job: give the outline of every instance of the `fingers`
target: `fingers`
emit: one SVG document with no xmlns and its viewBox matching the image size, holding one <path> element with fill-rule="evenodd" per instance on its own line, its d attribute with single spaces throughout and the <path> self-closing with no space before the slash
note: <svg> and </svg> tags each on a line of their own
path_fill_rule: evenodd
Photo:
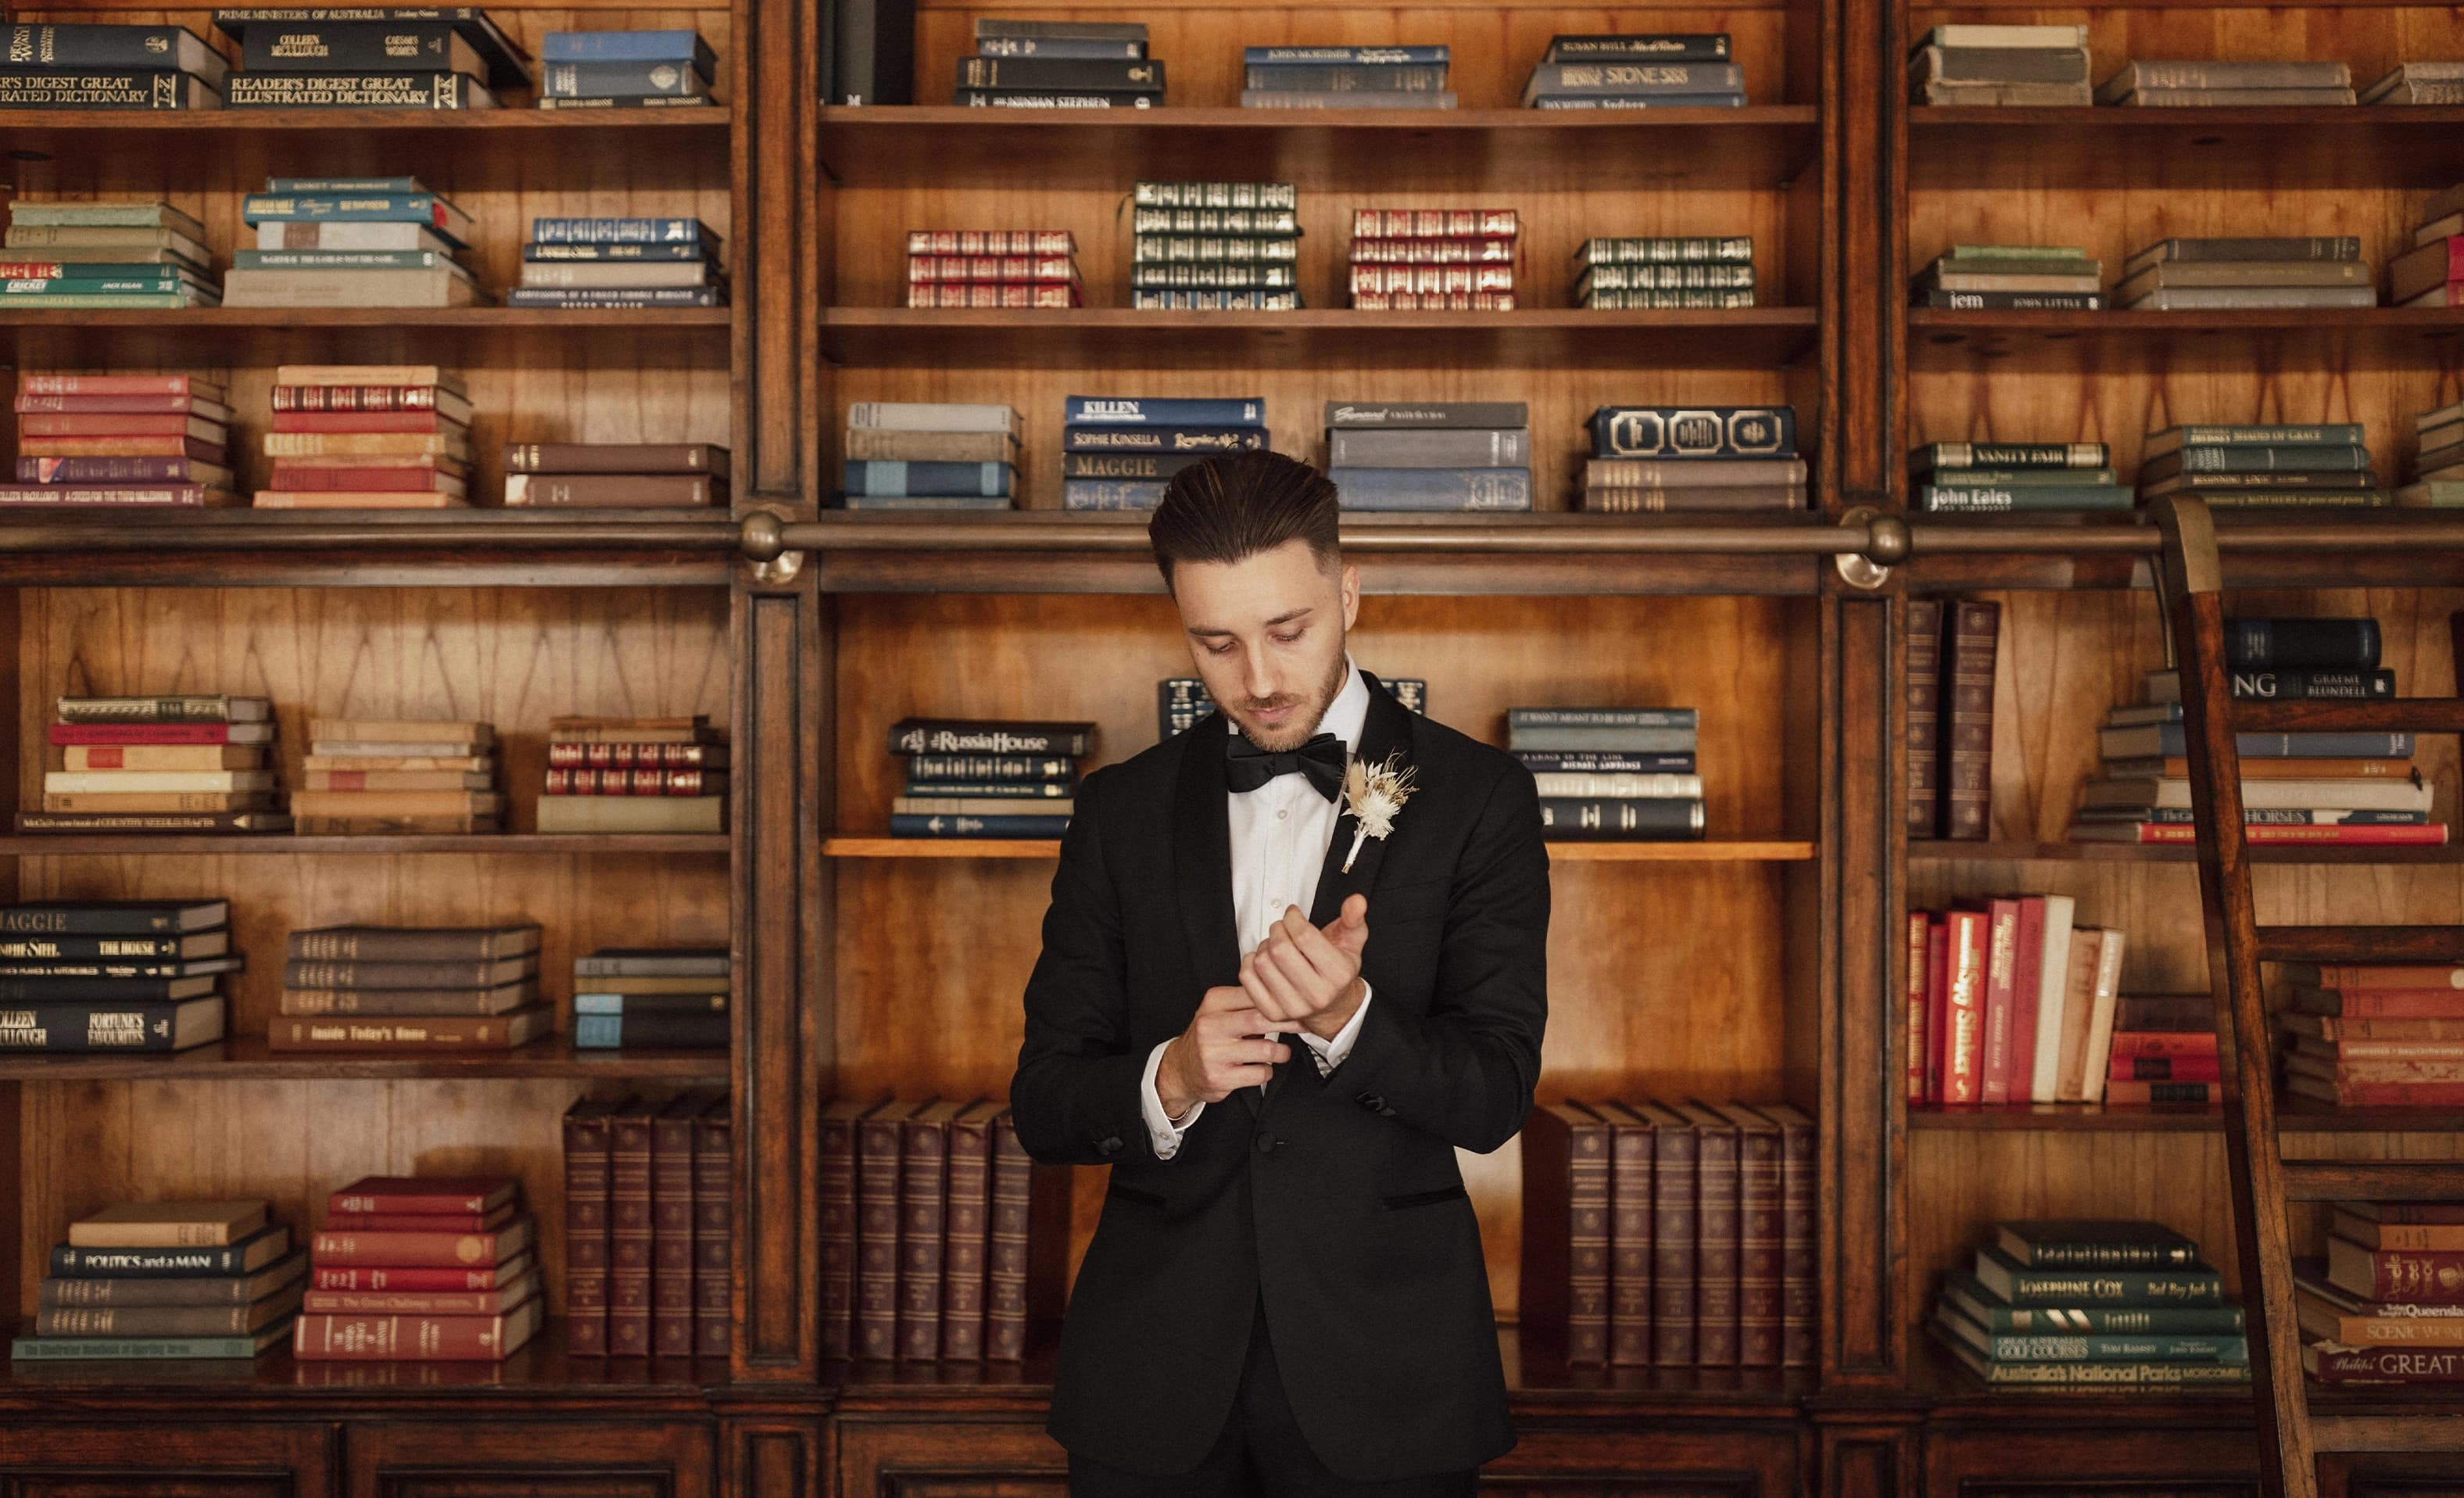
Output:
<svg viewBox="0 0 2464 1498">
<path fill-rule="evenodd" d="M 1319 979 L 1338 991 L 1357 974 L 1358 964 L 1356 957 L 1342 951 L 1328 936 L 1313 925 L 1294 907 L 1280 927 L 1289 942 L 1290 949 L 1304 958 Z"/>
<path fill-rule="evenodd" d="M 1251 1002 L 1243 989 L 1237 985 L 1208 987 L 1202 997 L 1199 1010 L 1201 1014 L 1251 1007 Z"/>
<path fill-rule="evenodd" d="M 1267 983 L 1265 964 L 1258 952 L 1254 951 L 1243 958 L 1240 975 L 1243 990 L 1250 998 L 1257 1011 L 1270 1020 L 1288 1023 L 1296 1020 L 1305 1012 L 1289 1008 L 1281 993 Z"/>
<path fill-rule="evenodd" d="M 1364 948 L 1368 935 L 1366 895 L 1354 893 L 1346 898 L 1336 921 L 1326 928 L 1323 934 L 1331 942 L 1356 959 Z"/>
<path fill-rule="evenodd" d="M 1286 1020 L 1298 1021 L 1323 1007 L 1309 995 L 1306 962 L 1292 953 L 1287 943 L 1279 945 L 1272 937 L 1257 951 L 1243 971 L 1243 984 L 1253 992 L 1263 994 L 1260 1008 Z M 1299 964 L 1303 975 L 1298 980 L 1287 968 L 1287 964 Z"/>
</svg>

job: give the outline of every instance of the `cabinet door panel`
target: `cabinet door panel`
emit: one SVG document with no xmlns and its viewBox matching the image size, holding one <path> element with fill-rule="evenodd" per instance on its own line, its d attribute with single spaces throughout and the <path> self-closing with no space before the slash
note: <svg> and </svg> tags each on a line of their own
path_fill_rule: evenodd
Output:
<svg viewBox="0 0 2464 1498">
<path fill-rule="evenodd" d="M 230 1424 L 165 1421 L 125 1424 L 0 1421 L 0 1498 L 324 1498 L 328 1494 L 326 1433 L 316 1427 Z"/>
<path fill-rule="evenodd" d="M 490 1420 L 485 1421 L 391 1421 L 349 1428 L 345 1441 L 350 1498 L 711 1498 L 715 1490 L 713 1435 L 707 1426 L 684 1423 Z"/>
<path fill-rule="evenodd" d="M 1935 1430 L 1926 1435 L 1926 1498 L 2071 1498 L 2090 1488 L 2098 1498 L 2258 1498 L 2255 1440 L 2250 1431 L 2175 1425 Z"/>
</svg>

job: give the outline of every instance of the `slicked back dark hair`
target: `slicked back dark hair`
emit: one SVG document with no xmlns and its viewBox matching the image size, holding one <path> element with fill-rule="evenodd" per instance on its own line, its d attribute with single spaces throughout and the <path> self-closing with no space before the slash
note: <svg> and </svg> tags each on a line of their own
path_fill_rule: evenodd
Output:
<svg viewBox="0 0 2464 1498">
<path fill-rule="evenodd" d="M 1236 562 L 1296 539 L 1306 541 L 1321 566 L 1333 564 L 1339 557 L 1339 506 L 1336 487 L 1323 473 L 1309 464 L 1271 451 L 1219 455 L 1182 470 L 1171 479 L 1148 527 L 1155 560 L 1169 588 L 1177 562 Z"/>
</svg>

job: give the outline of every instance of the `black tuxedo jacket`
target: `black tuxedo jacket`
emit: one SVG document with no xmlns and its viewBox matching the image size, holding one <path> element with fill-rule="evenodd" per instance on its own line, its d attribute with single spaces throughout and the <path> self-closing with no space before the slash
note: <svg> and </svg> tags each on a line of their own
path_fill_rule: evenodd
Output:
<svg viewBox="0 0 2464 1498">
<path fill-rule="evenodd" d="M 1374 679 L 1358 753 L 1374 763 L 1397 751 L 1418 781 L 1388 839 L 1369 841 L 1346 874 L 1354 819 L 1339 818 L 1310 915 L 1323 926 L 1353 892 L 1368 895 L 1364 974 L 1375 993 L 1351 1053 L 1324 1079 L 1299 1039 L 1269 1083 L 1207 1106 L 1168 1161 L 1155 1157 L 1138 1090 L 1149 1050 L 1186 1028 L 1206 988 L 1239 982 L 1221 715 L 1082 782 L 1061 853 L 1010 1098 L 1020 1141 L 1039 1161 L 1112 1166 L 1100 1220 L 1070 1295 L 1048 1430 L 1072 1452 L 1124 1469 L 1166 1476 L 1196 1465 L 1228 1419 L 1260 1294 L 1290 1402 L 1316 1456 L 1340 1476 L 1364 1482 L 1470 1468 L 1513 1446 L 1485 1267 L 1454 1147 L 1489 1153 L 1518 1133 L 1532 1104 L 1546 1013 L 1547 859 L 1533 778 L 1516 760 L 1402 708 Z"/>
</svg>

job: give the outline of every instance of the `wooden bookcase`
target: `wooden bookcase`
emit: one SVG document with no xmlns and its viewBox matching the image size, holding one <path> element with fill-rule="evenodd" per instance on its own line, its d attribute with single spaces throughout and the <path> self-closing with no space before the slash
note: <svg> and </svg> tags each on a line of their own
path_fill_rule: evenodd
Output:
<svg viewBox="0 0 2464 1498">
<path fill-rule="evenodd" d="M 229 892 L 252 961 L 233 1006 L 243 1034 L 271 1012 L 279 934 L 308 920 L 539 918 L 550 969 L 601 942 L 731 940 L 738 1014 L 732 1055 L 573 1053 L 558 1040 L 496 1061 L 293 1061 L 241 1040 L 194 1058 L 0 1059 L 0 1280 L 22 1315 L 65 1217 L 125 1190 L 264 1192 L 302 1225 L 319 1192 L 373 1168 L 518 1169 L 559 1248 L 558 1114 L 583 1092 L 731 1083 L 737 1156 L 737 1347 L 725 1365 L 572 1360 L 557 1328 L 506 1367 L 258 1364 L 234 1370 L 18 1368 L 0 1374 L 0 1493 L 1060 1495 L 1063 1454 L 1041 1431 L 1053 1360 L 1048 1328 L 1022 1366 L 843 1365 L 817 1355 L 814 1117 L 829 1095 L 999 1094 L 1008 1083 L 1053 846 L 890 841 L 887 724 L 911 712 L 1095 719 L 1107 761 L 1153 742 L 1152 682 L 1189 670 L 1135 518 L 1059 515 L 1059 414 L 1065 394 L 1265 395 L 1278 448 L 1315 458 L 1323 401 L 1388 397 L 1529 401 L 1540 516 L 1357 518 L 1346 532 L 1368 586 L 1354 653 L 1371 670 L 1429 678 L 1435 716 L 1495 739 L 1509 703 L 1659 702 L 1702 709 L 1708 840 L 1553 848 L 1552 1005 L 1542 1096 L 1694 1095 L 1796 1103 L 1820 1126 L 1820 1366 L 1779 1374 L 1574 1370 L 1524 1355 L 1515 1328 L 1520 1152 L 1467 1158 L 1522 1442 L 1489 1481 L 1498 1493 L 2124 1495 L 2252 1490 L 2248 1400 L 1998 1395 L 1961 1378 L 1920 1334 L 1937 1280 L 1991 1219 L 2039 1211 L 2157 1215 L 2221 1251 L 2229 1239 L 2221 1135 L 2207 1116 L 2074 1110 L 1929 1114 L 1901 1102 L 1904 912 L 1992 890 L 2061 890 L 2132 935 L 2130 988 L 2196 988 L 2202 969 L 2187 856 L 2059 844 L 2101 714 L 2162 656 L 2145 563 L 2086 548 L 1922 557 L 1863 586 L 1816 555 L 1757 544 L 1860 512 L 1903 513 L 1905 447 L 1952 435 L 2109 440 L 2126 471 L 2144 430 L 2173 420 L 2362 419 L 2390 471 L 2415 411 L 2456 398 L 2464 320 L 2450 313 L 1952 315 L 1905 308 L 1906 273 L 1954 240 L 2079 240 L 2108 263 L 2164 233 L 2356 232 L 2380 263 L 2422 195 L 2464 174 L 2455 111 L 1924 111 L 1899 103 L 1905 43 L 1946 20 L 2089 20 L 2100 75 L 2132 56 L 2345 56 L 2358 74 L 2458 48 L 2450 12 L 2426 6 L 2149 4 L 2085 12 L 1900 0 L 1314 8 L 929 1 L 916 10 L 916 106 L 823 107 L 818 41 L 830 8 L 736 0 L 704 8 L 490 7 L 519 37 L 574 26 L 696 25 L 723 61 L 725 109 L 683 113 L 411 115 L 0 116 L 8 186 L 22 194 L 166 193 L 231 249 L 240 195 L 269 173 L 415 173 L 479 217 L 473 266 L 500 289 L 533 213 L 695 213 L 723 234 L 735 305 L 712 312 L 0 313 L 0 363 L 25 369 L 218 368 L 233 385 L 243 449 L 279 362 L 433 360 L 470 379 L 483 456 L 507 438 L 726 441 L 736 455 L 735 513 L 22 518 L 0 528 L 0 687 L 17 702 L 12 778 L 33 793 L 50 698 L 65 690 L 240 690 L 275 697 L 290 757 L 312 712 L 451 713 L 497 722 L 516 819 L 497 838 L 0 840 L 5 894 Z M 1633 550 L 1616 540 L 1688 521 L 1565 514 L 1583 416 L 1598 403 L 1793 403 L 1819 513 L 1742 527 L 1727 550 Z M 529 830 L 546 718 L 566 712 L 709 712 L 733 723 L 735 811 L 724 838 L 544 838 Z M 1303 313 L 1156 315 L 1126 309 L 1124 197 L 1139 179 L 1290 180 L 1301 189 Z M 2005 605 L 1992 842 L 1950 847 L 1903 836 L 1903 597 L 1991 596 Z M 1026 420 L 1022 515 L 881 518 L 829 513 L 846 406 L 865 400 L 1002 401 Z M 1173 83 L 1164 111 L 1028 119 L 940 105 L 979 12 L 1146 20 Z M 1397 315 L 1350 312 L 1336 281 L 1353 207 L 1514 207 L 1527 241 L 1518 312 Z M 2409 693 L 2445 693 L 2464 560 L 2319 550 L 2227 555 L 2237 605 L 2378 613 Z M 1750 108 L 1588 116 L 1514 109 L 1525 73 L 1553 32 L 1728 31 L 1748 73 Z M 1245 43 L 1448 42 L 1459 111 L 1271 113 L 1234 109 Z M 1736 313 L 1597 313 L 1567 308 L 1567 253 L 1589 234 L 1752 233 L 1764 305 Z M 1067 228 L 1089 306 L 1022 314 L 905 309 L 904 233 L 918 228 Z M 2464 853 L 2271 860 L 2261 900 L 2303 919 L 2456 919 Z M 2450 1151 L 2457 1117 L 2414 1115 L 2401 1133 L 2322 1117 L 2301 1147 L 2333 1154 Z M 2415 1468 L 2392 1461 L 2337 1470 L 2344 1493 L 2422 1492 Z M 14 9 L 9 20 L 165 17 L 210 33 L 206 11 Z M 1072 1267 L 1101 1201 L 1091 1171 L 1077 1182 Z"/>
</svg>

